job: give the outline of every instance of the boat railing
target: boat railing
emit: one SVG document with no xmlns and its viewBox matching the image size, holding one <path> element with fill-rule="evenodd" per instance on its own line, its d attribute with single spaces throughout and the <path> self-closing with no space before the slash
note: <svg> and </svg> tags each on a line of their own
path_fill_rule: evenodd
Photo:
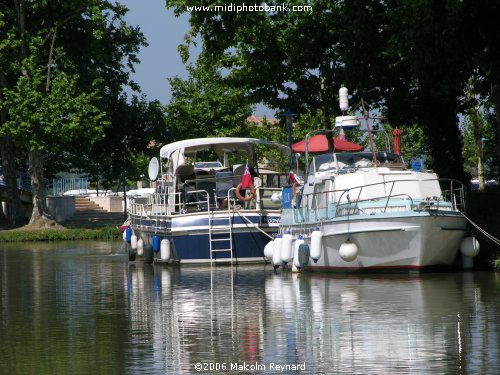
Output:
<svg viewBox="0 0 500 375">
<path fill-rule="evenodd" d="M 303 222 L 323 220 L 341 216 L 381 213 L 386 213 L 390 211 L 405 211 L 442 210 L 464 212 L 466 207 L 464 186 L 458 180 L 450 179 L 436 179 L 414 180 L 394 180 L 362 185 L 346 189 L 329 190 L 302 195 L 303 207 L 296 210 L 296 220 Z M 440 189 L 440 196 L 431 196 L 423 198 L 418 198 L 410 193 L 402 190 L 401 185 L 415 182 L 433 184 L 439 183 Z"/>
<path fill-rule="evenodd" d="M 139 216 L 150 217 L 167 216 L 185 213 L 189 211 L 195 211 L 208 210 L 210 207 L 210 194 L 205 190 L 193 190 L 195 191 L 178 192 L 169 194 L 155 193 L 148 196 L 145 203 L 136 203 L 134 200 L 130 205 L 129 211 L 132 216 Z"/>
<path fill-rule="evenodd" d="M 235 188 L 231 187 L 227 191 L 218 196 L 215 191 L 199 190 L 183 191 L 172 193 L 156 193 L 148 195 L 147 198 L 133 199 L 129 207 L 129 212 L 133 217 L 154 218 L 185 214 L 191 212 L 195 212 L 215 210 L 226 210 L 229 205 L 239 204 L 235 197 Z M 255 200 L 240 202 L 243 208 L 260 210 L 273 209 L 277 210 L 281 208 L 281 202 L 271 200 L 272 194 L 280 192 L 280 188 L 257 187 Z"/>
</svg>

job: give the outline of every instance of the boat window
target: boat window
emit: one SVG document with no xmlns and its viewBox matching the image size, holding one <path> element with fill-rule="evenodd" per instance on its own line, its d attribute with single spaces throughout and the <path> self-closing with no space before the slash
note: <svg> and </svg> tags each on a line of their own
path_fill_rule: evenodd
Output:
<svg viewBox="0 0 500 375">
<path fill-rule="evenodd" d="M 204 169 L 219 168 L 223 167 L 221 162 L 219 161 L 210 161 L 208 162 L 195 162 L 194 165 L 195 169 Z"/>
<path fill-rule="evenodd" d="M 309 173 L 310 175 L 321 171 L 321 172 L 334 170 L 336 169 L 336 163 L 333 154 L 324 154 L 320 155 L 316 155 L 311 163 L 309 167 Z"/>
<path fill-rule="evenodd" d="M 315 155 L 309 166 L 309 175 L 313 175 L 318 172 L 336 171 L 337 165 L 340 170 L 348 168 L 364 168 L 372 166 L 373 158 L 373 154 L 370 152 L 344 152 L 342 153 Z M 376 155 L 378 163 L 384 165 L 397 164 L 402 163 L 401 156 L 393 153 L 385 152 L 377 152 Z"/>
<path fill-rule="evenodd" d="M 361 168 L 368 167 L 372 165 L 373 158 L 373 154 L 370 152 L 355 152 L 351 153 L 338 153 L 336 154 L 340 169 L 343 166 L 350 168 Z M 401 163 L 401 157 L 397 154 L 385 152 L 377 152 L 376 155 L 377 161 L 382 164 Z"/>
</svg>

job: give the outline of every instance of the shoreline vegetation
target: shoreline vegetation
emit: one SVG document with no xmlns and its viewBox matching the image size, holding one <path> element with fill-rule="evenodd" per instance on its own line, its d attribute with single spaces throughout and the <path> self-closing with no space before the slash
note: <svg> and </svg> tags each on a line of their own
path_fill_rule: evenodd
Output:
<svg viewBox="0 0 500 375">
<path fill-rule="evenodd" d="M 90 229 L 91 228 L 66 228 L 62 227 L 54 228 L 31 228 L 28 226 L 6 230 L 0 230 L 0 243 L 11 242 L 25 242 L 48 241 L 79 240 L 111 240 L 123 238 L 116 225 Z"/>
</svg>

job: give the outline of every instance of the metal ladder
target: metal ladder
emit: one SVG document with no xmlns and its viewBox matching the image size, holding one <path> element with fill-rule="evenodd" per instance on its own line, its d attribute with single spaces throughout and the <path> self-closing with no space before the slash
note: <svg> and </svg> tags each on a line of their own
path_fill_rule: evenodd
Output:
<svg viewBox="0 0 500 375">
<path fill-rule="evenodd" d="M 210 254 L 211 263 L 217 260 L 216 253 L 229 252 L 230 254 L 230 263 L 233 264 L 233 247 L 232 224 L 232 213 L 230 200 L 228 200 L 227 216 L 216 219 L 215 216 L 216 211 L 212 209 L 209 218 L 209 232 Z M 215 224 L 215 220 L 223 221 L 227 219 L 227 222 L 223 224 Z M 221 244 L 222 247 L 219 247 L 215 244 Z"/>
</svg>

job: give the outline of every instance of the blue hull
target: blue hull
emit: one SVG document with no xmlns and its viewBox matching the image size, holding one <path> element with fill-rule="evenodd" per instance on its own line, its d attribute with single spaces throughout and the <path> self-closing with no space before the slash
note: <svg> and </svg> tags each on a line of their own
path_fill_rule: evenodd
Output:
<svg viewBox="0 0 500 375">
<path fill-rule="evenodd" d="M 167 238 L 170 242 L 170 257 L 169 262 L 180 263 L 209 263 L 213 261 L 224 263 L 231 262 L 231 251 L 212 252 L 212 258 L 210 252 L 209 220 L 205 215 L 200 216 L 176 217 L 168 221 L 145 220 L 131 224 L 137 236 L 143 239 L 145 252 L 151 248 L 153 235 L 157 235 L 160 241 Z M 232 263 L 262 263 L 266 262 L 263 251 L 270 238 L 258 230 L 263 230 L 269 235 L 274 236 L 278 233 L 279 225 L 279 216 L 270 216 L 249 215 L 249 219 L 253 224 L 246 223 L 238 216 L 233 217 L 231 221 L 232 231 Z M 221 240 L 212 242 L 213 250 L 230 248 L 229 243 L 228 234 L 220 234 L 212 233 L 212 238 Z M 218 218 L 212 222 L 215 226 L 227 224 L 228 218 Z M 160 253 L 154 254 L 154 259 L 160 261 Z"/>
<path fill-rule="evenodd" d="M 175 257 L 182 262 L 186 262 L 199 260 L 210 260 L 210 251 L 209 238 L 208 234 L 198 234 L 196 235 L 183 235 L 171 237 L 175 250 Z M 269 242 L 269 238 L 258 231 L 250 232 L 233 233 L 233 258 L 236 262 L 248 260 L 250 258 L 258 258 L 253 261 L 265 261 L 263 251 L 265 245 Z M 231 260 L 230 252 L 222 252 L 214 253 L 213 259 L 218 260 L 224 259 Z"/>
</svg>

